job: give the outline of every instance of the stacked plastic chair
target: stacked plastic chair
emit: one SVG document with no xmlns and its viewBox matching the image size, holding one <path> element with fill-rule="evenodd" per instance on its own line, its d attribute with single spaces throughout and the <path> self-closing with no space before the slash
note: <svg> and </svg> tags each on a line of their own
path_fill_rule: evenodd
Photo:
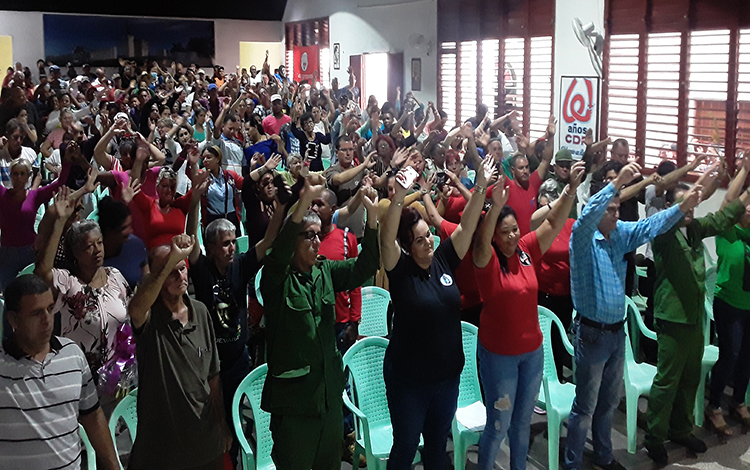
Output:
<svg viewBox="0 0 750 470">
<path fill-rule="evenodd" d="M 482 398 L 477 365 L 477 339 L 478 331 L 477 327 L 462 321 L 462 337 L 465 362 L 460 378 L 458 402 L 458 409 L 452 423 L 452 438 L 454 446 L 454 470 L 461 470 L 465 469 L 467 447 L 479 443 L 484 427 L 484 422 L 476 424 L 469 429 L 457 419 L 461 413 L 461 409 L 474 408 L 476 413 L 482 411 L 486 422 L 486 412 Z"/>
<path fill-rule="evenodd" d="M 359 334 L 363 336 L 387 336 L 388 332 L 387 319 L 387 310 L 391 299 L 390 294 L 387 290 L 378 287 L 370 286 L 361 288 L 362 304 L 362 313 L 361 322 L 359 326 Z"/>
<path fill-rule="evenodd" d="M 545 397 L 545 408 L 547 413 L 549 470 L 558 470 L 559 464 L 559 447 L 560 431 L 562 423 L 569 416 L 575 394 L 575 385 L 568 383 L 561 383 L 557 375 L 551 339 L 553 327 L 557 327 L 567 352 L 573 357 L 574 349 L 567 337 L 565 329 L 557 316 L 545 307 L 539 306 L 538 310 L 540 327 L 543 334 L 544 362 L 543 379 L 542 384 Z"/>
<path fill-rule="evenodd" d="M 637 342 L 639 333 L 650 339 L 656 340 L 656 334 L 647 327 L 644 323 L 637 305 L 630 297 L 626 297 L 626 312 L 629 319 L 634 321 L 626 321 L 626 328 L 624 380 L 626 395 L 626 404 L 628 452 L 632 454 L 636 453 L 638 404 L 639 397 L 649 395 L 656 371 L 656 367 L 647 363 L 638 363 L 634 355 L 631 340 L 631 335 Z M 637 326 L 638 332 L 629 330 L 632 323 Z"/>
<path fill-rule="evenodd" d="M 694 418 L 696 426 L 703 426 L 704 422 L 705 396 L 705 387 L 708 376 L 715 363 L 719 360 L 719 351 L 717 346 L 711 344 L 711 321 L 713 321 L 713 303 L 717 277 L 717 265 L 711 260 L 709 260 L 705 279 L 706 293 L 704 304 L 705 313 L 703 321 L 704 345 L 704 351 L 701 366 L 701 380 L 696 395 L 696 400 L 694 412 Z"/>
<path fill-rule="evenodd" d="M 255 369 L 243 379 L 234 395 L 232 405 L 232 418 L 235 436 L 238 440 L 242 464 L 242 468 L 246 470 L 257 469 L 275 469 L 271 454 L 273 447 L 273 442 L 270 429 L 270 423 L 271 415 L 260 408 L 262 391 L 268 369 L 267 364 L 263 364 Z M 252 414 L 255 438 L 255 448 L 251 446 L 247 439 L 243 425 L 241 413 L 244 396 L 249 402 Z"/>
<path fill-rule="evenodd" d="M 383 374 L 383 363 L 388 340 L 381 337 L 369 337 L 358 341 L 345 353 L 343 360 L 345 369 L 348 373 L 353 397 L 353 403 L 345 391 L 343 395 L 344 403 L 354 415 L 356 439 L 353 461 L 358 463 L 359 455 L 365 454 L 368 470 L 385 470 L 393 441 L 392 429 Z"/>
<path fill-rule="evenodd" d="M 117 448 L 116 431 L 120 417 L 128 429 L 131 441 L 131 447 L 135 440 L 137 429 L 137 389 L 134 389 L 117 404 L 110 417 L 108 425 L 118 458 L 119 454 Z"/>
</svg>

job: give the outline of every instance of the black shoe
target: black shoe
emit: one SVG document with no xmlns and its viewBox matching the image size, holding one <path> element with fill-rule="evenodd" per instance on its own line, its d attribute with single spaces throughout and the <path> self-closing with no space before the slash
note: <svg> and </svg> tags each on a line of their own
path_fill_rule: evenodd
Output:
<svg viewBox="0 0 750 470">
<path fill-rule="evenodd" d="M 617 460 L 613 459 L 610 463 L 606 465 L 602 465 L 594 463 L 592 465 L 595 470 L 626 470 L 624 466 L 620 464 Z"/>
<path fill-rule="evenodd" d="M 652 459 L 656 463 L 660 465 L 668 465 L 668 454 L 665 447 L 662 443 L 658 443 L 652 444 L 646 443 L 645 447 L 648 453 L 648 457 Z"/>
<path fill-rule="evenodd" d="M 683 446 L 695 453 L 705 453 L 707 450 L 707 446 L 705 442 L 699 439 L 692 434 L 690 434 L 687 438 L 677 439 L 671 439 L 671 441 L 675 443 Z"/>
</svg>

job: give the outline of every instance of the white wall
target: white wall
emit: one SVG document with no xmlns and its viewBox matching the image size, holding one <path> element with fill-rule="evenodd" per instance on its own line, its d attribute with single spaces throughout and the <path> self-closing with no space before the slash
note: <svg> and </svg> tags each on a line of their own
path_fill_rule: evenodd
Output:
<svg viewBox="0 0 750 470">
<path fill-rule="evenodd" d="M 239 41 L 283 42 L 283 27 L 281 22 L 251 21 L 218 19 L 214 20 L 216 63 L 223 65 L 228 73 L 233 71 L 235 66 L 239 64 Z M 44 56 L 44 43 L 43 12 L 28 12 L 0 11 L 0 35 L 11 35 L 13 39 L 13 62 L 20 62 L 36 73 L 36 61 Z"/>
<path fill-rule="evenodd" d="M 583 24 L 593 22 L 597 31 L 604 35 L 604 0 L 556 0 L 554 49 L 553 110 L 554 115 L 559 114 L 560 106 L 560 82 L 562 76 L 597 76 L 586 48 L 577 40 L 572 26 L 574 18 L 579 18 Z M 558 132 L 562 120 L 558 118 Z M 600 114 L 606 110 L 600 110 Z"/>
<path fill-rule="evenodd" d="M 13 62 L 21 62 L 24 66 L 28 66 L 36 76 L 36 61 L 44 58 L 43 22 L 41 13 L 33 12 L 0 11 L 0 35 L 12 35 Z"/>
<path fill-rule="evenodd" d="M 420 0 L 394 4 L 388 0 L 368 0 L 368 6 L 359 7 L 355 0 L 288 0 L 283 22 L 295 21 L 329 16 L 329 36 L 331 47 L 335 43 L 341 43 L 341 69 L 336 71 L 331 68 L 331 78 L 337 77 L 340 83 L 347 83 L 348 77 L 346 71 L 350 55 L 381 52 L 404 52 L 404 84 L 403 93 L 410 90 L 411 82 L 411 58 L 421 58 L 422 74 L 422 91 L 414 93 L 421 102 L 436 101 L 437 93 L 437 0 Z M 409 37 L 414 34 L 421 34 L 434 45 L 429 54 L 425 50 L 419 51 L 409 46 Z"/>
</svg>

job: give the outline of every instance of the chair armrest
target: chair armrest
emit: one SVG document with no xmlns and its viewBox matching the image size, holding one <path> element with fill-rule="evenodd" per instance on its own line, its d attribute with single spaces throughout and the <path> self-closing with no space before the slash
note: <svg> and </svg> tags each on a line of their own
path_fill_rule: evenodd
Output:
<svg viewBox="0 0 750 470">
<path fill-rule="evenodd" d="M 630 297 L 626 297 L 626 307 L 629 311 L 628 310 L 628 315 L 633 315 L 640 331 L 645 337 L 655 341 L 657 337 L 656 333 L 647 327 L 644 322 L 640 312 Z"/>
<path fill-rule="evenodd" d="M 241 449 L 245 454 L 253 456 L 254 460 L 254 453 L 252 448 L 247 440 L 243 430 L 240 418 L 240 400 L 241 396 L 240 394 L 236 394 L 233 400 L 232 413 L 232 419 L 235 436 Z"/>
<path fill-rule="evenodd" d="M 364 422 L 362 423 L 367 423 L 367 419 L 365 415 L 353 404 L 345 390 L 342 394 L 344 405 L 356 416 Z"/>
</svg>

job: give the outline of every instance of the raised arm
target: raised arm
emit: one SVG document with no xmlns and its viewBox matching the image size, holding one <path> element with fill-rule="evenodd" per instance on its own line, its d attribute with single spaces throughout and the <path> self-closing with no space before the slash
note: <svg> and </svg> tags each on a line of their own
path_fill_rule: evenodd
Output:
<svg viewBox="0 0 750 470">
<path fill-rule="evenodd" d="M 157 299 L 164 283 L 179 262 L 187 258 L 196 243 L 195 237 L 192 237 L 185 234 L 181 234 L 173 237 L 169 254 L 166 260 L 156 267 L 152 273 L 146 277 L 136 291 L 128 306 L 128 314 L 134 328 L 140 328 L 149 320 L 151 307 Z"/>
<path fill-rule="evenodd" d="M 373 168 L 377 162 L 374 160 L 378 152 L 372 152 L 367 155 L 361 164 L 345 170 L 332 176 L 331 180 L 332 186 L 339 186 L 351 180 L 364 171 Z"/>
<path fill-rule="evenodd" d="M 575 203 L 575 198 L 577 189 L 584 177 L 585 169 L 585 162 L 579 161 L 572 167 L 570 175 L 570 183 L 566 186 L 550 212 L 536 231 L 537 237 L 540 247 L 542 253 L 545 253 L 550 247 L 564 226 L 572 208 Z"/>
<path fill-rule="evenodd" d="M 485 216 L 479 228 L 475 241 L 473 252 L 473 261 L 475 266 L 479 268 L 485 268 L 490 261 L 492 254 L 492 240 L 501 210 L 505 205 L 509 196 L 509 191 L 505 184 L 505 176 L 501 175 L 493 187 L 491 199 L 492 201 L 492 206 Z"/>
<path fill-rule="evenodd" d="M 477 173 L 475 189 L 461 217 L 461 220 L 459 225 L 450 237 L 457 255 L 460 259 L 464 258 L 471 244 L 482 210 L 486 194 L 487 184 L 495 170 L 494 158 L 490 156 L 484 161 L 483 165 L 478 168 Z"/>
<path fill-rule="evenodd" d="M 265 257 L 267 252 L 271 247 L 275 239 L 278 234 L 286 213 L 286 205 L 280 203 L 277 197 L 276 199 L 276 204 L 273 215 L 270 220 L 263 238 L 255 246 L 255 250 L 258 261 L 262 261 Z"/>
<path fill-rule="evenodd" d="M 750 151 L 745 151 L 743 154 L 742 164 L 737 171 L 728 188 L 721 206 L 722 209 L 728 204 L 739 197 L 742 191 L 742 189 L 750 171 Z"/>
<path fill-rule="evenodd" d="M 52 230 L 42 249 L 38 252 L 35 266 L 34 273 L 45 281 L 50 287 L 53 283 L 52 270 L 54 266 L 54 261 L 65 225 L 70 216 L 74 213 L 77 201 L 69 200 L 70 191 L 68 187 L 64 187 L 54 196 L 54 201 L 47 211 L 54 220 Z"/>
<path fill-rule="evenodd" d="M 398 243 L 396 239 L 404 200 L 409 190 L 404 188 L 401 183 L 407 180 L 405 170 L 401 169 L 396 176 L 395 189 L 395 193 L 384 219 L 381 224 L 381 236 L 380 240 L 381 258 L 384 268 L 388 271 L 394 269 L 399 260 L 401 251 Z"/>
</svg>

